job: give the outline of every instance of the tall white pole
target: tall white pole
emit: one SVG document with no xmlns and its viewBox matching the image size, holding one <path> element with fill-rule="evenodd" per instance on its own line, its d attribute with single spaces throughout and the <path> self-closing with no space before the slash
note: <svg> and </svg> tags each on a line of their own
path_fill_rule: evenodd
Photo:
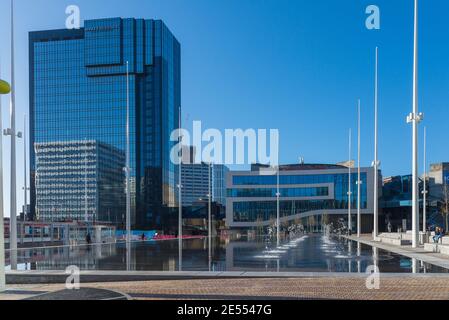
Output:
<svg viewBox="0 0 449 320">
<path fill-rule="evenodd" d="M 24 147 L 24 213 L 23 222 L 25 223 L 27 219 L 28 208 L 27 205 L 28 200 L 27 199 L 27 194 L 28 190 L 27 183 L 27 117 L 25 113 L 24 118 L 24 127 L 23 131 Z"/>
<path fill-rule="evenodd" d="M 277 217 L 276 221 L 277 239 L 277 247 L 281 246 L 280 245 L 280 167 L 278 164 L 277 169 L 277 191 L 276 195 L 277 201 Z"/>
<path fill-rule="evenodd" d="M 182 124 L 181 113 L 181 107 L 179 107 L 179 135 L 180 153 L 179 174 L 178 179 L 179 177 L 178 192 L 179 203 L 178 214 L 178 251 L 179 258 L 178 256 L 179 262 L 178 260 L 179 265 L 178 270 L 182 272 L 183 248 L 183 223 L 182 212 L 183 208 L 182 203 L 182 171 L 183 149 L 183 137 L 181 133 Z"/>
<path fill-rule="evenodd" d="M 373 165 L 374 169 L 374 191 L 373 189 L 374 197 L 374 201 L 373 212 L 374 216 L 373 227 L 373 236 L 375 241 L 379 233 L 378 230 L 378 213 L 379 215 L 378 208 L 378 177 L 379 177 L 378 173 L 379 169 L 378 150 L 378 47 L 376 47 L 375 54 L 375 101 L 374 105 L 375 111 L 374 139 L 374 161 Z"/>
<path fill-rule="evenodd" d="M 412 247 L 417 248 L 419 244 L 419 201 L 418 170 L 418 125 L 422 118 L 422 114 L 418 114 L 418 0 L 415 0 L 414 34 L 414 50 L 413 73 L 413 112 L 409 117 L 407 122 L 412 123 L 413 129 L 413 135 L 412 142 L 413 146 L 412 161 L 412 238 Z"/>
<path fill-rule="evenodd" d="M 6 291 L 5 274 L 5 256 L 4 225 L 4 208 L 3 199 L 4 201 L 3 194 L 3 157 L 2 153 L 3 143 L 3 139 L 0 134 L 0 292 Z M 2 129 L 2 109 L 1 94 L 0 97 L 0 133 Z M 1 71 L 0 74 L 1 77 Z"/>
<path fill-rule="evenodd" d="M 352 155 L 352 129 L 350 129 L 349 132 L 349 143 L 348 172 L 348 233 L 352 231 L 352 221 L 351 210 L 351 206 L 352 198 L 351 200 L 352 192 L 352 188 L 351 177 L 352 169 L 351 171 L 352 161 L 351 159 Z"/>
<path fill-rule="evenodd" d="M 427 225 L 427 174 L 427 145 L 426 147 L 427 141 L 427 130 L 425 126 L 424 128 L 424 150 L 423 163 L 424 168 L 423 189 L 423 233 L 425 233 L 427 229 L 426 227 Z"/>
<path fill-rule="evenodd" d="M 357 237 L 361 237 L 361 183 L 362 185 L 361 176 L 361 103 L 359 98 L 358 103 L 358 169 L 357 190 Z"/>
<path fill-rule="evenodd" d="M 131 210 L 130 175 L 130 118 L 130 114 L 129 83 L 129 63 L 127 60 L 126 65 L 126 92 L 127 98 L 126 96 L 127 103 L 126 110 L 127 108 L 126 129 L 126 170 L 125 168 L 126 174 L 126 234 L 127 232 L 126 240 L 129 244 L 131 240 Z"/>
<path fill-rule="evenodd" d="M 84 164 L 84 169 L 85 189 L 84 191 L 85 195 L 85 209 L 84 220 L 86 224 L 87 224 L 89 220 L 88 213 L 88 183 L 87 164 L 88 166 L 87 152 L 88 144 L 86 139 L 85 141 L 85 145 Z"/>
<path fill-rule="evenodd" d="M 10 115 L 10 131 L 9 133 L 11 137 L 11 168 L 10 199 L 10 241 L 11 263 L 11 270 L 17 270 L 17 214 L 16 191 L 16 140 L 15 117 L 15 62 L 14 58 L 15 54 L 14 52 L 15 48 L 14 39 L 14 5 L 13 0 L 11 0 L 11 92 Z"/>
<path fill-rule="evenodd" d="M 212 199 L 212 195 L 211 184 L 212 186 L 211 179 L 211 173 L 212 163 L 209 163 L 208 180 L 208 239 L 209 259 L 208 258 L 209 266 L 209 271 L 211 271 L 211 266 L 212 250 L 211 246 L 212 246 L 211 242 L 212 238 L 212 218 L 211 209 Z"/>
</svg>

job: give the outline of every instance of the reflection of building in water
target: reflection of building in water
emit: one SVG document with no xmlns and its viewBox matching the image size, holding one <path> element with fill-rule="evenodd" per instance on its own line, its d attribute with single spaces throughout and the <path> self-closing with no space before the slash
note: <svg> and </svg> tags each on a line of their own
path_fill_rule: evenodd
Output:
<svg viewBox="0 0 449 320">
<path fill-rule="evenodd" d="M 122 222 L 122 216 L 125 207 L 124 186 L 125 179 L 124 175 L 125 157 L 124 153 L 118 149 L 98 141 L 69 141 L 65 142 L 35 143 L 36 165 L 36 210 L 39 221 L 85 221 L 87 208 L 87 217 L 89 222 L 110 222 L 117 225 Z"/>
<path fill-rule="evenodd" d="M 102 260 L 117 254 L 117 248 L 115 243 L 109 244 L 97 244 L 89 246 L 79 246 L 71 247 L 67 246 L 63 247 L 57 247 L 49 249 L 45 248 L 41 249 L 35 249 L 27 250 L 29 257 L 25 257 L 29 264 L 31 270 L 63 270 L 69 266 L 73 265 L 78 267 L 82 270 L 98 270 Z"/>
<path fill-rule="evenodd" d="M 280 166 L 279 176 L 280 196 L 280 209 L 281 223 L 298 223 L 317 229 L 324 224 L 336 221 L 341 218 L 347 220 L 348 206 L 348 168 L 341 165 L 327 165 L 299 164 Z M 259 165 L 253 165 L 250 171 L 237 171 L 229 172 L 227 182 L 226 222 L 230 228 L 255 228 L 274 224 L 277 213 L 277 177 L 276 170 L 269 172 L 267 167 Z M 372 168 L 361 168 L 361 196 L 362 232 L 371 232 L 373 222 L 373 186 L 374 172 Z M 354 169 L 351 176 L 352 202 L 354 225 L 357 211 L 357 170 Z"/>
</svg>

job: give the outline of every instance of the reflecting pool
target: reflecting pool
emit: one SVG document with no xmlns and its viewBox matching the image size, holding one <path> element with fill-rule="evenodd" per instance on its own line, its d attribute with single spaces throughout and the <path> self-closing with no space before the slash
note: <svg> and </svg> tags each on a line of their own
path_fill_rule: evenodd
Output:
<svg viewBox="0 0 449 320">
<path fill-rule="evenodd" d="M 215 271 L 296 272 L 325 272 L 364 273 L 369 266 L 377 266 L 382 273 L 410 273 L 414 271 L 420 273 L 449 273 L 449 270 L 409 258 L 344 239 L 311 234 L 287 241 L 283 241 L 278 248 L 263 238 L 249 239 L 245 237 L 238 240 L 232 240 L 224 238 L 213 238 L 210 251 L 207 238 L 182 240 L 182 251 L 179 251 L 179 240 L 135 242 L 131 243 L 128 251 L 126 243 L 117 243 L 86 246 L 43 248 L 18 250 L 17 254 L 18 270 L 65 270 L 67 266 L 76 265 L 82 270 L 118 270 L 141 271 Z M 6 252 L 6 264 L 10 263 L 10 251 Z"/>
</svg>

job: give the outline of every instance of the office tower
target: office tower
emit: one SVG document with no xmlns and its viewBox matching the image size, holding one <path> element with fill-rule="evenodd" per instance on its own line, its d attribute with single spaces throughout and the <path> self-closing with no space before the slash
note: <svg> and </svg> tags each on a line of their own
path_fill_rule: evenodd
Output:
<svg viewBox="0 0 449 320">
<path fill-rule="evenodd" d="M 195 202 L 208 200 L 209 190 L 209 182 L 212 194 L 212 201 L 216 202 L 224 206 L 226 197 L 226 175 L 229 170 L 226 166 L 216 164 L 212 165 L 209 172 L 209 164 L 203 163 L 198 164 L 192 163 L 182 163 L 182 183 L 183 187 L 182 191 L 183 203 L 183 207 L 192 206 Z"/>
<path fill-rule="evenodd" d="M 123 189 L 125 158 L 124 152 L 114 147 L 95 141 L 71 141 L 65 142 L 35 143 L 36 175 L 35 183 L 37 199 L 36 210 L 36 220 L 57 222 L 70 221 L 82 221 L 90 223 L 99 222 L 111 222 L 117 225 L 125 223 L 122 214 L 124 210 L 124 196 Z"/>
<path fill-rule="evenodd" d="M 84 28 L 30 32 L 29 39 L 30 73 L 31 197 L 31 214 L 35 215 L 39 196 L 36 192 L 36 156 L 34 147 L 38 144 L 53 143 L 66 143 L 72 141 L 96 141 L 125 152 L 126 148 L 127 82 L 129 80 L 131 195 L 132 227 L 137 228 L 165 230 L 170 228 L 170 219 L 177 206 L 176 189 L 178 168 L 170 161 L 170 152 L 176 142 L 170 142 L 170 133 L 179 127 L 180 95 L 181 91 L 180 76 L 180 44 L 161 20 L 155 20 L 111 18 L 85 21 Z M 117 207 L 123 208 L 122 197 L 117 197 Z M 129 63 L 129 78 L 126 72 Z"/>
</svg>

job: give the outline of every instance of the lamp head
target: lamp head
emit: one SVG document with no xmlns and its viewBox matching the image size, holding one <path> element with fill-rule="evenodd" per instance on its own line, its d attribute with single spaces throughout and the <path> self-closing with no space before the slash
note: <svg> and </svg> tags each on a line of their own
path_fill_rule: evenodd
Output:
<svg viewBox="0 0 449 320">
<path fill-rule="evenodd" d="M 10 84 L 6 82 L 6 81 L 0 80 L 0 94 L 9 94 L 11 90 Z"/>
</svg>

